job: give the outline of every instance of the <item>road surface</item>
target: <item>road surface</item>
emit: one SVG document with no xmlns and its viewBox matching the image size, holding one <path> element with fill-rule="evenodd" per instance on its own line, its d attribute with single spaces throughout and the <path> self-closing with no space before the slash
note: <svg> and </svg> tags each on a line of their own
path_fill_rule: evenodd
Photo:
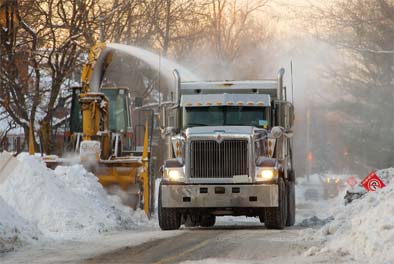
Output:
<svg viewBox="0 0 394 264">
<path fill-rule="evenodd" d="M 283 230 L 268 230 L 261 224 L 255 224 L 251 222 L 247 222 L 242 225 L 238 223 L 235 225 L 218 225 L 212 228 L 193 228 L 187 229 L 181 234 L 167 238 L 152 241 L 136 246 L 123 248 L 101 255 L 86 259 L 81 262 L 86 264 L 107 263 L 153 263 L 157 264 L 178 263 L 191 263 L 195 262 L 200 263 L 314 263 L 318 262 L 323 263 L 335 263 L 352 262 L 340 256 L 336 256 L 331 254 L 321 255 L 317 257 L 306 257 L 305 252 L 316 244 L 316 241 L 305 241 L 300 235 L 301 227 L 294 227 Z"/>
<path fill-rule="evenodd" d="M 317 230 L 321 226 L 310 226 L 301 224 L 304 219 L 308 219 L 312 216 L 319 216 L 321 220 L 331 215 L 333 206 L 327 201 L 322 201 L 317 203 L 301 202 L 301 197 L 297 205 L 297 224 L 293 227 L 282 230 L 268 230 L 256 218 L 236 217 L 220 217 L 213 228 L 184 228 L 174 231 L 161 231 L 158 227 L 157 221 L 153 219 L 153 224 L 144 228 L 139 228 L 104 234 L 79 241 L 51 241 L 44 241 L 40 244 L 23 247 L 22 249 L 0 258 L 0 263 L 5 264 L 28 263 L 50 264 L 57 263 L 82 263 L 86 264 L 105 263 L 148 263 L 229 264 L 280 263 L 356 263 L 350 256 L 340 252 L 320 251 L 324 246 L 321 236 L 315 236 L 313 229 Z"/>
</svg>

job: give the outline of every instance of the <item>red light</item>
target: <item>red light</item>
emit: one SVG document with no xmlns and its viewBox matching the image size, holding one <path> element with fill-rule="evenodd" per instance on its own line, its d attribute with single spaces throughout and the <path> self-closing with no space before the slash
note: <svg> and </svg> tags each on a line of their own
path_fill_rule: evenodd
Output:
<svg viewBox="0 0 394 264">
<path fill-rule="evenodd" d="M 313 155 L 311 151 L 309 151 L 307 155 L 307 160 L 312 161 L 313 159 Z"/>
</svg>

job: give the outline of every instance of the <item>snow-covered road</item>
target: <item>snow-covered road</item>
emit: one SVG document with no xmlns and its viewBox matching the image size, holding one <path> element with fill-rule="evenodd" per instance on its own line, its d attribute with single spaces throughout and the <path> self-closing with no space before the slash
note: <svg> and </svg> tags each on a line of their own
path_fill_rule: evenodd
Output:
<svg viewBox="0 0 394 264">
<path fill-rule="evenodd" d="M 304 203 L 301 196 L 304 191 L 301 187 L 298 191 L 299 201 L 297 211 L 297 225 L 283 230 L 268 230 L 256 218 L 238 217 L 218 217 L 216 225 L 212 228 L 183 228 L 178 231 L 160 231 L 155 221 L 151 222 L 149 226 L 142 227 L 137 230 L 129 230 L 109 233 L 80 240 L 53 241 L 49 240 L 28 246 L 7 255 L 2 259 L 2 263 L 8 264 L 21 263 L 149 263 L 317 263 L 334 263 L 353 263 L 351 257 L 333 252 L 324 252 L 320 254 L 311 253 L 311 248 L 313 249 L 321 246 L 323 241 L 318 238 L 310 241 L 309 233 L 321 227 L 321 223 L 311 229 L 310 223 L 305 225 L 305 220 L 312 216 L 317 216 L 322 219 L 331 213 L 331 205 L 335 200 L 320 202 L 312 202 Z"/>
<path fill-rule="evenodd" d="M 376 172 L 388 186 L 373 193 L 369 193 L 345 206 L 342 192 L 338 197 L 328 200 L 320 199 L 312 189 L 319 185 L 319 180 L 304 182 L 300 178 L 296 187 L 297 213 L 296 226 L 282 230 L 268 230 L 256 218 L 238 217 L 218 217 L 214 228 L 182 228 L 176 231 L 160 231 L 155 216 L 149 221 L 142 211 L 134 211 L 122 205 L 117 197 L 109 196 L 98 182 L 95 176 L 87 172 L 80 166 L 59 167 L 54 171 L 47 169 L 39 158 L 21 154 L 12 166 L 8 163 L 8 173 L 0 175 L 2 179 L 0 183 L 0 263 L 182 263 L 385 263 L 394 263 L 394 224 L 394 168 Z M 306 193 L 313 194 L 314 199 L 307 199 Z"/>
<path fill-rule="evenodd" d="M 237 218 L 233 219 L 223 218 L 214 228 L 185 228 L 178 231 L 163 232 L 158 230 L 128 231 L 111 233 L 82 241 L 46 241 L 40 244 L 28 246 L 16 252 L 8 254 L 1 259 L 1 263 L 7 264 L 22 263 L 38 263 L 42 264 L 57 263 L 187 263 L 315 263 L 334 263 L 352 263 L 351 258 L 329 252 L 308 257 L 308 250 L 321 242 L 307 240 L 302 235 L 304 227 L 297 226 L 283 230 L 268 230 L 255 219 Z"/>
<path fill-rule="evenodd" d="M 261 224 L 256 225 L 246 221 L 243 225 L 221 224 L 209 229 L 189 229 L 179 235 L 142 244 L 138 246 L 129 248 L 124 248 L 83 261 L 82 263 L 181 263 L 287 263 L 335 263 L 352 262 L 349 258 L 345 256 L 336 255 L 332 253 L 317 256 L 307 257 L 305 255 L 309 248 L 315 245 L 318 241 L 308 241 L 303 239 L 300 235 L 300 228 L 297 227 L 284 230 L 268 230 Z"/>
<path fill-rule="evenodd" d="M 93 235 L 89 237 L 85 237 L 81 240 L 58 240 L 44 239 L 36 243 L 24 247 L 1 258 L 1 263 L 7 264 L 22 263 L 41 263 L 45 264 L 54 263 L 184 263 L 236 263 L 330 263 L 334 260 L 339 263 L 351 261 L 348 257 L 330 253 L 308 256 L 310 248 L 318 246 L 322 243 L 317 239 L 312 241 L 307 238 L 308 230 L 312 233 L 311 228 L 298 224 L 310 216 L 318 216 L 322 218 L 330 214 L 331 204 L 335 201 L 314 203 L 309 202 L 306 204 L 302 202 L 303 189 L 299 188 L 297 194 L 299 201 L 297 211 L 297 225 L 283 230 L 268 230 L 261 224 L 257 218 L 237 217 L 218 217 L 216 225 L 212 228 L 183 228 L 177 231 L 160 231 L 156 220 L 150 221 L 149 224 L 132 230 L 117 231 L 109 233 Z"/>
<path fill-rule="evenodd" d="M 128 248 L 155 240 L 159 239 L 163 239 L 183 233 L 182 231 L 166 232 L 162 232 L 157 229 L 153 230 L 128 231 L 109 233 L 99 236 L 87 238 L 83 241 L 73 240 L 66 240 L 60 241 L 48 240 L 27 246 L 21 249 L 3 256 L 0 255 L 0 263 L 4 264 L 27 263 L 47 264 L 58 263 L 79 263 L 84 260 L 99 255 L 123 248 Z"/>
</svg>

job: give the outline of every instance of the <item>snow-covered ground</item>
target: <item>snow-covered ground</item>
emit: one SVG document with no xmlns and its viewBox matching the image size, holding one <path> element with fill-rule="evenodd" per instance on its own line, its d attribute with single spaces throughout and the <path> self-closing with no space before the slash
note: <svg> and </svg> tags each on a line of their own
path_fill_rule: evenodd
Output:
<svg viewBox="0 0 394 264">
<path fill-rule="evenodd" d="M 3 252 L 13 251 L 17 247 L 19 247 L 27 244 L 33 242 L 39 238 L 41 234 L 34 224 L 30 224 L 27 220 L 23 218 L 0 197 L 0 253 Z"/>
<path fill-rule="evenodd" d="M 40 240 L 33 244 L 26 245 L 18 250 L 0 257 L 0 264 L 31 263 L 43 264 L 64 263 L 78 263 L 86 259 L 111 252 L 123 248 L 130 248 L 148 242 L 167 238 L 178 235 L 183 233 L 183 231 L 170 231 L 164 232 L 154 227 L 141 227 L 137 230 L 125 230 L 113 232 L 103 233 L 98 236 L 94 236 L 80 240 Z M 128 263 L 128 260 L 124 260 Z"/>
<path fill-rule="evenodd" d="M 303 233 L 305 239 L 310 240 L 324 240 L 321 246 L 312 247 L 306 252 L 305 256 L 311 256 L 333 252 L 345 256 L 349 255 L 357 261 L 372 263 L 394 263 L 394 181 L 394 168 L 388 169 L 377 171 L 378 176 L 384 181 L 387 186 L 374 192 L 367 193 L 359 199 L 354 200 L 348 205 L 344 205 L 343 195 L 339 195 L 331 213 L 331 217 L 319 230 L 306 229 Z"/>
<path fill-rule="evenodd" d="M 34 259 L 49 263 L 59 260 L 73 262 L 106 253 L 110 251 L 180 234 L 194 231 L 185 229 L 172 232 L 161 232 L 158 227 L 157 220 L 148 220 L 142 211 L 135 211 L 122 205 L 118 197 L 108 195 L 98 182 L 96 177 L 79 165 L 58 167 L 55 171 L 46 168 L 40 157 L 32 157 L 22 152 L 18 157 L 13 169 L 8 168 L 5 176 L 0 173 L 0 252 L 17 251 L 2 258 L 2 263 L 16 263 Z M 319 175 L 311 176 L 311 181 L 299 180 L 296 188 L 297 210 L 296 226 L 287 233 L 279 233 L 285 238 L 298 232 L 303 241 L 314 241 L 313 245 L 301 254 L 307 263 L 312 263 L 321 256 L 343 256 L 353 262 L 372 263 L 394 263 L 394 258 L 391 253 L 394 247 L 394 169 L 387 169 L 376 172 L 388 186 L 373 193 L 367 193 L 345 206 L 344 199 L 346 188 L 335 198 L 324 200 L 320 198 L 312 200 L 304 194 L 322 183 L 319 178 L 331 177 L 331 175 Z M 259 229 L 260 224 L 258 218 L 226 217 L 217 218 L 217 227 L 229 226 L 231 230 L 241 225 Z M 205 259 L 204 262 L 192 261 L 184 263 L 223 263 L 223 259 Z M 240 260 L 228 259 L 225 263 L 244 263 Z"/>
<path fill-rule="evenodd" d="M 109 196 L 99 183 L 94 175 L 86 171 L 81 165 L 65 166 L 57 167 L 54 171 L 47 168 L 40 158 L 29 156 L 26 152 L 17 156 L 17 163 L 12 170 L 8 169 L 9 175 L 2 175 L 2 181 L 0 181 L 0 253 L 12 250 L 16 247 L 51 240 L 88 240 L 103 233 L 125 230 L 148 229 L 157 228 L 156 220 L 148 220 L 143 211 L 135 211 L 123 205 L 117 196 Z M 4 158 L 6 154 L 1 154 Z"/>
</svg>

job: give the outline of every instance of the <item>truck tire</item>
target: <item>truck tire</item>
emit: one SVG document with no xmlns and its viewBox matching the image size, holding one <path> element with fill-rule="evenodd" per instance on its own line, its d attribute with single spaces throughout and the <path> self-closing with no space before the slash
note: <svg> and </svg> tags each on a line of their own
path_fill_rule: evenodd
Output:
<svg viewBox="0 0 394 264">
<path fill-rule="evenodd" d="M 293 226 L 295 223 L 295 206 L 296 208 L 295 201 L 295 183 L 290 181 L 286 184 L 287 186 L 287 198 L 288 196 L 287 203 L 287 217 L 286 226 Z"/>
<path fill-rule="evenodd" d="M 214 226 L 216 221 L 216 217 L 213 215 L 206 215 L 201 217 L 200 226 L 203 227 L 210 227 Z"/>
<path fill-rule="evenodd" d="M 284 181 L 282 177 L 279 177 L 278 182 L 278 207 L 270 207 L 265 209 L 265 226 L 269 229 L 282 229 L 285 227 L 287 218 L 287 202 L 286 187 Z"/>
<path fill-rule="evenodd" d="M 291 169 L 292 170 L 288 170 L 288 180 L 292 182 L 295 182 L 295 171 Z"/>
<path fill-rule="evenodd" d="M 159 190 L 158 209 L 158 215 L 159 225 L 162 230 L 174 230 L 179 229 L 179 228 L 181 224 L 181 216 L 176 208 L 163 208 L 162 205 L 161 188 L 162 186 L 160 184 Z"/>
<path fill-rule="evenodd" d="M 259 219 L 260 223 L 264 223 L 265 221 L 265 213 L 261 215 L 259 215 Z"/>
</svg>

